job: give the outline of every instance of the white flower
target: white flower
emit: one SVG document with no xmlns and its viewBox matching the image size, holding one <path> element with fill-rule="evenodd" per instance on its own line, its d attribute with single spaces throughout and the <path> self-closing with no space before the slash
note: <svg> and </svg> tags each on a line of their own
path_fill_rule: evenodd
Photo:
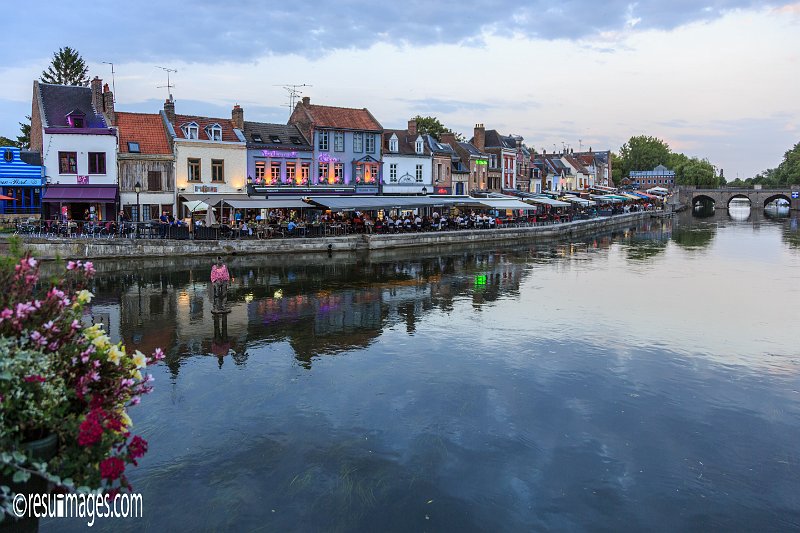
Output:
<svg viewBox="0 0 800 533">
<path fill-rule="evenodd" d="M 82 304 L 86 304 L 90 303 L 94 295 L 89 291 L 85 289 L 82 289 L 77 295 L 77 300 Z"/>
<path fill-rule="evenodd" d="M 119 349 L 117 345 L 112 345 L 108 352 L 108 360 L 118 366 L 121 360 L 121 359 L 124 354 L 124 352 Z"/>
<path fill-rule="evenodd" d="M 146 367 L 147 363 L 147 359 L 145 355 L 137 349 L 133 357 L 133 361 L 137 368 L 141 369 Z"/>
</svg>

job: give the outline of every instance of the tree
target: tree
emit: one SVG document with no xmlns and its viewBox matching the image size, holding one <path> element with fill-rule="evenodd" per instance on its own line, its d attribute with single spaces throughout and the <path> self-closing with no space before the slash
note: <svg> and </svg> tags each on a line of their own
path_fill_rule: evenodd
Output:
<svg viewBox="0 0 800 533">
<path fill-rule="evenodd" d="M 17 137 L 16 145 L 23 149 L 30 149 L 31 116 L 27 114 L 26 118 L 28 122 L 24 123 L 20 122 L 19 124 L 20 128 L 20 133 Z"/>
<path fill-rule="evenodd" d="M 800 141 L 793 148 L 785 152 L 783 160 L 774 172 L 775 186 L 783 186 L 800 184 Z"/>
<path fill-rule="evenodd" d="M 89 83 L 88 68 L 84 60 L 77 51 L 69 47 L 63 47 L 54 53 L 51 64 L 46 71 L 42 71 L 41 81 L 47 83 L 64 85 L 87 86 Z"/>
<path fill-rule="evenodd" d="M 659 165 L 665 165 L 669 163 L 671 152 L 667 143 L 657 138 L 649 136 L 642 135 L 632 137 L 620 149 L 620 160 L 622 173 L 622 177 L 629 177 L 631 171 L 636 170 L 651 170 Z"/>
<path fill-rule="evenodd" d="M 418 133 L 424 135 L 428 134 L 435 138 L 437 141 L 441 140 L 441 135 L 447 133 L 453 133 L 456 137 L 457 140 L 463 140 L 463 136 L 454 132 L 446 127 L 435 117 L 429 117 L 431 116 L 423 117 L 418 115 L 412 120 L 415 120 Z"/>
<path fill-rule="evenodd" d="M 3 136 L 0 136 L 0 147 L 11 146 L 15 147 L 17 146 L 17 142 L 13 140 Z"/>
</svg>

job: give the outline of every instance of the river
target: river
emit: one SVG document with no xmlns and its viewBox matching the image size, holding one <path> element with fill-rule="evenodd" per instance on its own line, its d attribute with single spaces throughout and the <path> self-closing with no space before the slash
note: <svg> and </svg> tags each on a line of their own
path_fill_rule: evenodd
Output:
<svg viewBox="0 0 800 533">
<path fill-rule="evenodd" d="M 181 259 L 100 263 L 92 319 L 107 323 L 112 335 L 143 351 L 162 345 L 168 355 L 154 370 L 156 389 L 131 411 L 136 430 L 150 442 L 150 452 L 129 474 L 136 491 L 143 494 L 144 518 L 124 520 L 96 519 L 94 530 L 423 531 L 691 531 L 736 530 L 783 531 L 800 528 L 800 330 L 800 236 L 797 219 L 748 209 L 746 214 L 723 211 L 658 220 L 577 242 L 417 251 L 377 255 L 292 258 L 232 257 L 231 311 L 223 321 L 211 317 L 207 260 Z M 44 521 L 42 531 L 81 529 L 79 522 Z"/>
</svg>

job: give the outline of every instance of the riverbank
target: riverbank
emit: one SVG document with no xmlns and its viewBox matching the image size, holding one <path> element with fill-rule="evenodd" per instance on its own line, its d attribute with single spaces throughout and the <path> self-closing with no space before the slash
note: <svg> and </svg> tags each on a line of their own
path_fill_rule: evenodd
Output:
<svg viewBox="0 0 800 533">
<path fill-rule="evenodd" d="M 275 255 L 314 253 L 370 251 L 494 242 L 517 242 L 578 237 L 626 225 L 651 216 L 652 212 L 639 212 L 544 226 L 504 228 L 488 230 L 469 230 L 392 234 L 362 234 L 332 237 L 255 240 L 188 241 L 147 239 L 132 240 L 126 239 L 61 239 L 25 238 L 24 243 L 39 259 L 52 260 L 57 258 L 72 259 L 90 259 L 201 256 L 260 254 Z"/>
</svg>

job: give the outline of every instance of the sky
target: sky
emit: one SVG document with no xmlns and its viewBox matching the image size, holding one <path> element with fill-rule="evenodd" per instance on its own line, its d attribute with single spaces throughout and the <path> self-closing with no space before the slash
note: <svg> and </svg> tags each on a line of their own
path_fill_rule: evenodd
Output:
<svg viewBox="0 0 800 533">
<path fill-rule="evenodd" d="M 105 2 L 42 0 L 4 12 L 5 27 L 0 38 L 5 55 L 0 65 L 0 135 L 14 138 L 31 107 L 32 81 L 39 78 L 60 46 L 77 48 L 89 66 L 89 73 L 111 83 L 113 62 L 117 110 L 157 113 L 167 95 L 165 67 L 177 70 L 171 77 L 177 113 L 228 117 L 235 102 L 244 108 L 246 120 L 285 123 L 290 113 L 286 85 L 295 84 L 314 104 L 368 108 L 385 128 L 400 128 L 414 115 L 435 116 L 448 127 L 470 137 L 476 122 L 506 134 L 518 134 L 535 150 L 616 150 L 633 135 L 651 135 L 666 141 L 673 150 L 710 160 L 729 180 L 748 177 L 779 164 L 785 152 L 800 140 L 800 2 L 735 0 L 605 1 L 590 0 L 548 1 L 406 0 L 402 2 L 345 0 L 281 3 L 258 0 L 228 0 Z"/>
</svg>

